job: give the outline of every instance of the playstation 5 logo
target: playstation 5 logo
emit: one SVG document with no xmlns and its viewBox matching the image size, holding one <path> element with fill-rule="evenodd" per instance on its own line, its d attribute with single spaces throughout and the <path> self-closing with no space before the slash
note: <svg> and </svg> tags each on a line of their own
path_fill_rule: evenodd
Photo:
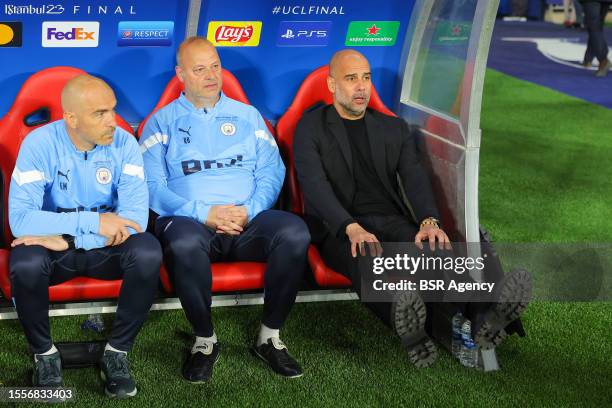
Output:
<svg viewBox="0 0 612 408">
<path fill-rule="evenodd" d="M 320 46 L 327 46 L 332 22 L 330 21 L 284 21 L 280 24 L 277 42 L 277 46 L 297 47 Z"/>
<path fill-rule="evenodd" d="M 292 30 L 291 29 L 287 29 L 287 32 L 285 34 L 281 35 L 281 38 L 290 39 L 295 37 Z"/>
<path fill-rule="evenodd" d="M 297 32 L 297 36 L 296 34 L 295 36 L 293 30 L 289 29 L 288 29 L 286 33 L 280 36 L 283 38 L 290 39 L 297 37 L 310 38 L 314 37 L 319 38 L 323 38 L 327 37 L 327 31 L 323 30 L 301 30 Z"/>
</svg>

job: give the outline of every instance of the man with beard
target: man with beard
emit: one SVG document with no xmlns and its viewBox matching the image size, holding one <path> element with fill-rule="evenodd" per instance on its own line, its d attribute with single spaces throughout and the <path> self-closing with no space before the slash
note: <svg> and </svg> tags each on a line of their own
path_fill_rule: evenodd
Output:
<svg viewBox="0 0 612 408">
<path fill-rule="evenodd" d="M 357 258 L 369 252 L 373 256 L 380 256 L 382 249 L 380 242 L 413 242 L 420 247 L 422 241 L 429 241 L 429 247 L 449 248 L 449 237 L 440 227 L 439 217 L 428 175 L 419 161 L 415 138 L 417 130 L 411 128 L 400 118 L 388 116 L 367 108 L 372 88 L 370 66 L 368 60 L 359 52 L 347 49 L 337 52 L 330 61 L 327 85 L 333 96 L 333 104 L 305 113 L 296 128 L 293 151 L 298 178 L 304 193 L 305 219 L 311 231 L 312 241 L 318 248 L 325 263 L 350 279 L 357 294 L 361 296 L 361 275 Z M 428 335 L 436 327 L 435 333 L 444 333 L 450 338 L 452 316 L 459 311 L 458 305 L 439 303 L 424 303 L 417 291 L 407 291 L 396 297 L 393 302 L 367 302 L 367 306 L 400 336 L 412 362 L 419 367 L 431 365 L 437 356 L 436 346 Z M 527 305 L 522 303 L 508 309 L 494 306 L 477 316 L 475 338 L 481 346 L 490 346 L 499 339 L 500 333 Z M 522 278 L 515 276 L 504 285 L 517 286 L 516 280 Z M 402 199 L 402 188 L 411 208 Z"/>
</svg>

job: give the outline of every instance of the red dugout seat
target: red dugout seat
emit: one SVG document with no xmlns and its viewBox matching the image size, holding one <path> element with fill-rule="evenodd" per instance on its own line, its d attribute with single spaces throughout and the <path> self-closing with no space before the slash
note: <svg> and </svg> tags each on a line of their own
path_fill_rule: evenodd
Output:
<svg viewBox="0 0 612 408">
<path fill-rule="evenodd" d="M 157 111 L 179 97 L 184 88 L 184 85 L 175 75 L 169 82 L 164 90 L 152 112 L 140 123 L 136 133 L 137 137 L 141 136 L 144 126 L 149 118 Z M 242 87 L 235 76 L 230 72 L 224 69 L 222 71 L 222 89 L 226 96 L 244 103 L 249 104 L 250 103 Z M 269 130 L 274 137 L 275 135 L 275 131 L 270 122 L 266 119 L 264 119 Z"/>
<path fill-rule="evenodd" d="M 234 291 L 259 289 L 263 288 L 266 263 L 260 262 L 220 262 L 212 264 L 212 291 L 216 293 L 221 292 L 229 292 Z M 175 75 L 167 85 L 154 109 L 140 124 L 137 131 L 138 136 L 142 136 L 142 131 L 147 121 L 156 111 L 165 106 L 177 98 L 184 89 L 183 85 Z M 223 84 L 222 89 L 226 96 L 244 103 L 249 104 L 250 103 L 242 87 L 234 75 L 223 68 L 222 77 Z M 171 294 L 174 290 L 171 280 L 164 266 L 162 265 L 160 277 L 164 291 Z M 271 125 L 266 119 L 266 123 L 272 135 L 275 134 Z"/>
<path fill-rule="evenodd" d="M 315 70 L 307 76 L 299 88 L 293 101 L 286 112 L 278 121 L 276 129 L 279 145 L 288 160 L 288 185 L 290 190 L 291 204 L 291 211 L 302 216 L 304 211 L 303 202 L 303 194 L 299 186 L 294 163 L 293 150 L 293 142 L 294 134 L 297 124 L 305 111 L 319 104 L 331 104 L 333 100 L 332 95 L 328 89 L 326 80 L 329 72 L 327 65 Z M 350 285 L 350 280 L 325 265 L 315 245 L 310 245 L 308 253 L 308 261 L 318 285 L 325 287 L 344 287 Z M 368 107 L 386 114 L 396 116 L 383 103 L 373 87 Z"/>
<path fill-rule="evenodd" d="M 39 71 L 31 76 L 25 81 L 8 113 L 0 121 L 0 167 L 4 189 L 3 204 L 3 230 L 6 248 L 0 249 L 0 287 L 5 297 L 10 298 L 11 294 L 8 263 L 10 243 L 12 238 L 8 222 L 8 192 L 10 180 L 21 143 L 27 134 L 39 126 L 62 118 L 62 113 L 60 97 L 62 88 L 69 79 L 87 72 L 73 67 L 54 67 Z M 79 277 L 49 288 L 49 299 L 56 302 L 100 299 L 118 297 L 121 286 L 123 280 L 114 280 L 106 281 L 83 277 Z M 49 113 L 48 117 L 33 126 L 27 126 L 26 119 L 34 113 L 43 110 Z M 117 115 L 117 124 L 131 134 L 132 130 L 124 120 Z"/>
</svg>

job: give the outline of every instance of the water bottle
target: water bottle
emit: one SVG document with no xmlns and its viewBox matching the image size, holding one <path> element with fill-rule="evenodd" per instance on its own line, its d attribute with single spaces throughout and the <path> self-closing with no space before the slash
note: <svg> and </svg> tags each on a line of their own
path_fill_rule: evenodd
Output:
<svg viewBox="0 0 612 408">
<path fill-rule="evenodd" d="M 462 348 L 462 332 L 461 334 L 462 327 L 462 323 L 464 319 L 462 313 L 458 312 L 453 316 L 452 321 L 452 329 L 451 348 L 452 356 L 460 360 L 460 355 Z"/>
<path fill-rule="evenodd" d="M 460 360 L 461 364 L 467 367 L 473 368 L 477 367 L 478 363 L 478 349 L 472 338 L 471 329 L 471 321 L 466 318 L 461 327 L 461 335 L 462 345 L 460 354 L 461 356 Z"/>
<path fill-rule="evenodd" d="M 81 324 L 81 330 L 85 330 L 89 329 L 98 333 L 102 333 L 104 330 L 104 322 L 101 314 L 90 314 L 86 320 Z"/>
</svg>

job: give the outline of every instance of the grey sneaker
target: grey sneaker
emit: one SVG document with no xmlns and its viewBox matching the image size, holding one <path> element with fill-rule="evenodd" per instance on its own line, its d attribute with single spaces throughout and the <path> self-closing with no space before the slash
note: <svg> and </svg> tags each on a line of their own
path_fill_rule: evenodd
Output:
<svg viewBox="0 0 612 408">
<path fill-rule="evenodd" d="M 35 387 L 54 388 L 63 386 L 61 371 L 61 360 L 59 351 L 49 355 L 45 355 L 35 354 L 34 357 L 36 365 L 32 380 L 33 386 Z"/>
<path fill-rule="evenodd" d="M 105 391 L 106 395 L 112 398 L 117 398 L 121 399 L 135 396 L 137 391 L 135 382 L 129 371 L 129 364 L 126 353 L 116 352 L 110 350 L 106 350 L 103 355 L 100 361 L 101 377 L 105 384 Z"/>
</svg>

